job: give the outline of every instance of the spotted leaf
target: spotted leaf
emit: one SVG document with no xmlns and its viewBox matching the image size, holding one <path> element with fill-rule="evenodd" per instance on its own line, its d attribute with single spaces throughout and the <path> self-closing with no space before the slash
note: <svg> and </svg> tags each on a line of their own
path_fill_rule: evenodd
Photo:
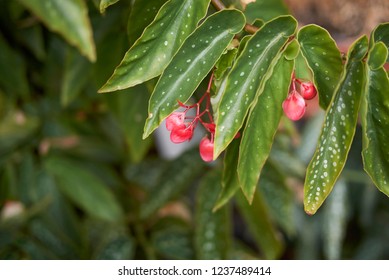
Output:
<svg viewBox="0 0 389 280">
<path fill-rule="evenodd" d="M 87 56 L 89 60 L 94 61 L 96 58 L 96 54 L 91 25 L 88 16 L 87 4 L 82 0 L 69 0 L 65 1 L 61 0 L 48 0 L 44 1 L 38 0 L 18 0 L 24 5 L 46 24 L 49 29 L 60 34 L 71 44 L 77 47 L 83 55 Z"/>
<path fill-rule="evenodd" d="M 266 24 L 249 39 L 246 45 L 229 74 L 225 90 L 221 98 L 220 104 L 217 112 L 216 121 L 215 146 L 214 157 L 216 158 L 228 145 L 233 139 L 238 131 L 242 126 L 245 118 L 254 99 L 259 89 L 270 75 L 275 63 L 280 57 L 280 52 L 287 42 L 290 36 L 294 35 L 297 25 L 296 20 L 290 16 L 282 16 L 271 21 Z"/>
<path fill-rule="evenodd" d="M 205 15 L 209 4 L 209 0 L 170 0 L 162 6 L 154 20 L 144 31 L 142 35 L 127 52 L 120 64 L 115 70 L 112 76 L 107 82 L 99 91 L 106 92 L 118 90 L 134 86 L 143 82 L 151 79 L 161 74 L 184 41 L 195 28 L 197 24 Z"/>
<path fill-rule="evenodd" d="M 149 106 L 149 116 L 146 122 L 145 129 L 144 138 L 148 136 L 162 121 L 178 107 L 178 101 L 185 103 L 191 96 L 201 82 L 211 70 L 233 38 L 235 34 L 241 31 L 245 24 L 245 19 L 242 13 L 237 10 L 223 10 L 208 17 L 206 21 L 200 26 L 196 30 L 185 42 L 161 76 L 150 99 Z"/>
<path fill-rule="evenodd" d="M 277 63 L 274 68 L 272 75 L 266 83 L 261 94 L 255 102 L 248 117 L 246 126 L 243 133 L 240 147 L 238 169 L 239 181 L 246 197 L 251 203 L 263 167 L 270 153 L 274 138 L 276 132 L 283 113 L 281 104 L 288 94 L 292 73 L 294 66 L 294 61 L 283 57 Z M 294 44 L 291 45 L 293 49 Z"/>
<path fill-rule="evenodd" d="M 313 73 L 314 82 L 318 92 L 320 100 L 320 106 L 325 109 L 327 108 L 331 101 L 332 96 L 341 76 L 343 67 L 342 62 L 341 55 L 334 41 L 326 30 L 316 25 L 308 25 L 299 30 L 298 36 L 298 40 L 300 44 L 302 54 Z"/>
<path fill-rule="evenodd" d="M 309 214 L 314 214 L 328 196 L 332 189 L 345 164 L 352 142 L 355 132 L 362 93 L 364 89 L 365 83 L 364 63 L 362 60 L 367 52 L 368 44 L 367 36 L 365 36 L 354 43 L 349 52 L 348 60 L 339 85 L 327 110 L 319 141 L 312 159 L 307 169 L 304 190 L 304 201 L 305 211 Z"/>
<path fill-rule="evenodd" d="M 377 52 L 373 50 L 379 48 L 378 45 L 384 43 L 374 44 L 374 49 L 369 53 L 368 64 L 366 68 L 367 78 L 366 93 L 362 105 L 363 150 L 362 154 L 365 169 L 379 190 L 389 196 L 389 146 L 388 142 L 389 136 L 389 132 L 387 128 L 389 124 L 389 79 L 382 66 L 376 69 L 377 62 L 381 60 L 385 61 L 387 58 L 387 53 Z"/>
</svg>

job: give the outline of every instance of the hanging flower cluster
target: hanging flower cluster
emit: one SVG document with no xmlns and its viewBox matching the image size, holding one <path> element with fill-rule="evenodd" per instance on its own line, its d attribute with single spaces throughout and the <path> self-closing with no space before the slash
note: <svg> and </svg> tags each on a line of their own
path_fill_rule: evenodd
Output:
<svg viewBox="0 0 389 280">
<path fill-rule="evenodd" d="M 210 138 L 206 136 L 200 141 L 199 148 L 200 156 L 204 161 L 209 162 L 213 160 L 215 125 L 210 109 L 210 92 L 213 76 L 212 74 L 206 91 L 197 103 L 190 105 L 186 105 L 179 101 L 178 102 L 183 111 L 178 112 L 174 112 L 167 117 L 166 122 L 166 127 L 170 132 L 170 140 L 174 143 L 180 143 L 191 140 L 195 129 L 199 122 L 210 134 Z M 189 116 L 188 113 L 191 109 L 196 110 L 196 116 Z M 201 111 L 201 104 L 205 101 L 205 109 Z"/>
<path fill-rule="evenodd" d="M 303 81 L 298 79 L 293 76 L 292 83 L 292 88 L 287 97 L 282 104 L 282 107 L 286 116 L 291 120 L 296 121 L 302 118 L 305 113 L 306 109 L 306 101 L 314 98 L 317 94 L 316 88 L 312 82 L 308 81 Z"/>
</svg>

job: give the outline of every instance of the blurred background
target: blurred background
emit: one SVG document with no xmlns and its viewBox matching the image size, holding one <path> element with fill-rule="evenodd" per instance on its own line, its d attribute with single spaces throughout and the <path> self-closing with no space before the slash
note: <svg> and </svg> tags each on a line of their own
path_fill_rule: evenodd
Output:
<svg viewBox="0 0 389 280">
<path fill-rule="evenodd" d="M 137 20 L 138 9 L 146 9 L 148 5 L 140 1 L 121 0 L 101 14 L 98 0 L 80 1 L 82 11 L 87 11 L 95 45 L 96 60 L 92 63 L 58 33 L 51 30 L 21 1 L 0 0 L 0 259 L 389 259 L 389 199 L 377 190 L 363 170 L 361 155 L 361 130 L 359 126 L 345 169 L 329 198 L 315 216 L 307 216 L 302 204 L 305 169 L 314 151 L 324 115 L 314 99 L 309 105 L 310 111 L 302 121 L 293 124 L 285 118 L 276 136 L 270 158 L 264 169 L 253 204 L 249 205 L 239 192 L 225 207 L 212 212 L 221 188 L 222 159 L 206 165 L 200 158 L 197 144 L 205 133 L 200 130 L 190 143 L 171 144 L 163 124 L 151 138 L 142 141 L 143 126 L 147 115 L 148 100 L 156 80 L 122 91 L 98 95 L 97 90 L 105 83 L 128 49 L 152 20 L 157 10 L 142 21 Z M 298 0 L 276 1 L 256 0 L 262 7 L 264 21 L 280 14 L 293 13 L 302 24 L 316 22 L 329 30 L 343 52 L 355 37 L 370 31 L 378 23 L 389 19 L 388 1 L 320 1 Z M 226 0 L 225 4 L 249 9 L 252 1 Z M 166 1 L 152 0 L 153 5 L 161 5 Z M 206 85 L 202 85 L 196 94 L 201 94 Z"/>
</svg>

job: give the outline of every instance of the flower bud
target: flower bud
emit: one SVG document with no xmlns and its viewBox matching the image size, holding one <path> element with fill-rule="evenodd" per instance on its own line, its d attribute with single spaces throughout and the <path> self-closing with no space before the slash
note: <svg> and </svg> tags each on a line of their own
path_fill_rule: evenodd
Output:
<svg viewBox="0 0 389 280">
<path fill-rule="evenodd" d="M 313 99 L 317 94 L 316 88 L 312 82 L 302 82 L 300 86 L 300 93 L 303 98 L 307 100 Z"/>
<path fill-rule="evenodd" d="M 283 101 L 282 106 L 284 112 L 288 118 L 294 121 L 301 119 L 305 112 L 306 108 L 306 104 L 304 98 L 296 91 L 294 90 L 289 93 L 288 98 Z"/>
<path fill-rule="evenodd" d="M 200 142 L 199 147 L 200 155 L 202 159 L 206 162 L 209 162 L 213 160 L 213 156 L 214 144 L 213 140 L 212 143 L 206 135 Z"/>
</svg>

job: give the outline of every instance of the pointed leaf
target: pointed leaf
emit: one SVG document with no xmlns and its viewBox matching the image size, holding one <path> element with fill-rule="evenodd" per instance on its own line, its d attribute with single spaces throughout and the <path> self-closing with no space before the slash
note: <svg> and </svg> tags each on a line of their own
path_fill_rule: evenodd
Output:
<svg viewBox="0 0 389 280">
<path fill-rule="evenodd" d="M 101 0 L 100 3 L 100 13 L 104 13 L 107 7 L 109 7 L 109 6 L 114 4 L 120 0 Z"/>
<path fill-rule="evenodd" d="M 128 24 L 127 28 L 128 38 L 130 45 L 134 44 L 134 43 L 142 34 L 144 30 L 153 20 L 157 14 L 163 4 L 167 3 L 167 0 L 150 0 L 146 1 L 142 0 L 135 0 L 130 13 L 128 20 Z"/>
<path fill-rule="evenodd" d="M 197 197 L 195 217 L 195 246 L 197 259 L 209 259 L 218 260 L 227 258 L 228 250 L 231 243 L 231 230 L 229 222 L 229 210 L 227 206 L 215 213 L 211 211 L 217 199 L 218 194 L 221 188 L 221 172 L 215 169 L 206 175 L 203 179 L 197 193 Z"/>
<path fill-rule="evenodd" d="M 100 90 L 100 92 L 108 92 L 127 88 L 144 82 L 160 75 L 169 63 L 174 55 L 188 36 L 195 28 L 200 19 L 204 17 L 206 13 L 210 0 L 170 0 L 162 6 L 154 20 L 144 31 L 142 35 L 129 50 L 125 55 L 122 61 L 106 84 Z"/>
<path fill-rule="evenodd" d="M 345 164 L 352 142 L 355 132 L 361 97 L 365 84 L 364 63 L 361 61 L 364 56 L 359 50 L 364 49 L 366 54 L 368 43 L 367 37 L 365 35 L 355 43 L 351 48 L 349 52 L 349 59 L 339 85 L 336 91 L 330 106 L 328 107 L 318 144 L 314 155 L 307 169 L 304 190 L 304 201 L 305 211 L 309 214 L 314 214 L 325 200 L 331 191 Z"/>
<path fill-rule="evenodd" d="M 160 123 L 178 107 L 177 101 L 185 103 L 191 96 L 200 83 L 214 66 L 232 40 L 235 34 L 241 31 L 246 23 L 243 14 L 237 10 L 223 10 L 207 18 L 201 26 L 197 28 L 195 32 L 190 35 L 161 76 L 150 99 L 149 106 L 149 117 L 146 122 L 144 138 L 148 136 Z"/>
<path fill-rule="evenodd" d="M 49 173 L 54 176 L 60 188 L 61 192 L 65 195 L 78 206 L 90 215 L 107 221 L 117 221 L 123 218 L 123 212 L 118 202 L 111 191 L 101 182 L 99 178 L 87 170 L 81 165 L 75 161 L 59 157 L 50 157 L 45 160 L 45 166 Z"/>
<path fill-rule="evenodd" d="M 221 98 L 220 104 L 217 112 L 216 121 L 215 146 L 214 159 L 227 147 L 243 124 L 244 119 L 259 89 L 271 73 L 275 63 L 279 58 L 281 50 L 287 42 L 289 37 L 293 35 L 296 29 L 297 23 L 293 17 L 287 16 L 283 16 L 269 22 L 265 25 L 254 35 L 250 38 L 229 74 L 226 88 Z"/>
<path fill-rule="evenodd" d="M 223 206 L 233 197 L 236 192 L 240 188 L 240 184 L 238 179 L 237 168 L 239 153 L 239 147 L 241 142 L 241 138 L 234 140 L 228 147 L 225 152 L 223 168 L 222 179 L 222 187 L 218 199 L 215 204 L 214 211 L 218 210 Z"/>
<path fill-rule="evenodd" d="M 255 102 L 248 117 L 246 126 L 242 136 L 242 142 L 240 146 L 238 169 L 239 180 L 241 184 L 243 192 L 250 203 L 252 201 L 262 169 L 270 153 L 272 146 L 274 137 L 278 128 L 283 112 L 281 104 L 287 96 L 289 90 L 294 64 L 294 60 L 288 60 L 284 57 L 279 60 L 275 66 L 271 77 L 267 80 L 262 93 Z"/>
<path fill-rule="evenodd" d="M 340 79 L 343 67 L 342 62 L 341 55 L 334 41 L 326 30 L 316 25 L 308 25 L 302 28 L 301 28 L 298 34 L 298 40 L 300 44 L 302 54 L 306 60 L 314 75 L 314 82 L 320 98 L 320 106 L 325 109 L 327 108 L 331 100 L 334 91 Z"/>
<path fill-rule="evenodd" d="M 382 67 L 375 69 L 377 65 L 376 60 L 372 56 L 376 54 L 372 51 L 369 55 L 367 71 L 367 78 L 366 93 L 362 105 L 363 150 L 362 154 L 363 156 L 364 168 L 380 191 L 389 196 L 389 146 L 388 142 L 389 136 L 388 126 L 389 122 L 389 78 Z"/>
<path fill-rule="evenodd" d="M 76 46 L 83 55 L 87 56 L 90 61 L 95 61 L 96 56 L 91 25 L 88 16 L 88 10 L 85 1 L 81 0 L 47 0 L 43 1 L 39 0 L 18 0 L 40 18 L 47 26 L 51 30 L 60 34 L 72 45 Z"/>
</svg>

